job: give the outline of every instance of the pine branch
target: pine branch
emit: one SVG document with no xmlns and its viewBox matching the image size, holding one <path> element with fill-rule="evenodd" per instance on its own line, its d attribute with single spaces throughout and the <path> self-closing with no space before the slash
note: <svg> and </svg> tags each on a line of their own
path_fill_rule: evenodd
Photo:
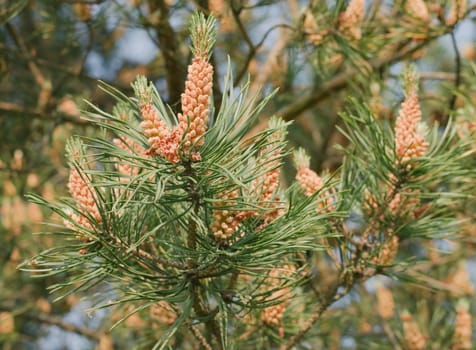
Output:
<svg viewBox="0 0 476 350">
<path fill-rule="evenodd" d="M 207 341 L 203 335 L 199 331 L 197 326 L 192 326 L 194 325 L 190 326 L 190 329 L 192 333 L 202 346 L 205 350 L 210 350 L 214 349 L 212 347 Z"/>
<path fill-rule="evenodd" d="M 37 104 L 36 108 L 40 113 L 44 111 L 47 106 L 51 96 L 52 90 L 52 85 L 50 80 L 45 77 L 43 73 L 38 67 L 30 54 L 30 51 L 23 40 L 20 34 L 18 33 L 13 25 L 7 22 L 6 25 L 8 31 L 10 35 L 19 49 L 21 53 L 26 59 L 28 63 L 28 66 L 36 82 L 40 88 L 40 91 L 37 98 Z"/>
<path fill-rule="evenodd" d="M 420 80 L 451 80 L 455 81 L 456 77 L 457 76 L 453 73 L 449 72 L 421 72 L 420 75 Z"/>
<path fill-rule="evenodd" d="M 157 255 L 153 255 L 146 251 L 139 248 L 132 250 L 140 257 L 147 260 L 157 264 L 157 266 L 161 268 L 166 267 L 171 267 L 176 268 L 182 270 L 186 270 L 186 265 L 175 261 L 164 259 Z M 112 237 L 117 244 L 122 247 L 125 251 L 129 251 L 130 247 L 117 236 Z"/>
<path fill-rule="evenodd" d="M 276 63 L 276 59 L 283 50 L 284 50 L 291 39 L 291 36 L 282 32 L 277 42 L 269 52 L 267 57 L 262 66 L 258 74 L 255 78 L 251 83 L 250 90 L 250 95 L 252 95 L 260 90 L 266 83 L 270 77 L 273 73 L 273 64 Z M 236 85 L 240 82 L 242 78 L 245 74 L 251 60 L 249 57 L 246 62 L 243 69 L 238 73 L 234 83 Z"/>
<path fill-rule="evenodd" d="M 450 34 L 452 46 L 454 51 L 455 57 L 455 76 L 454 85 L 455 89 L 458 89 L 461 83 L 461 57 L 456 40 L 456 38 L 453 30 Z M 449 105 L 449 109 L 450 111 L 454 110 L 456 103 L 457 97 L 456 93 L 453 93 L 453 95 L 450 101 Z"/>
<path fill-rule="evenodd" d="M 8 102 L 0 102 L 0 112 L 6 112 L 5 116 L 9 116 L 16 115 L 20 117 L 23 116 L 29 116 L 38 119 L 47 121 L 49 120 L 57 122 L 70 122 L 76 125 L 81 125 L 83 126 L 87 125 L 91 125 L 88 121 L 66 114 L 58 112 L 55 112 L 51 114 L 44 113 L 37 110 L 27 108 L 17 104 Z"/>
<path fill-rule="evenodd" d="M 74 75 L 79 77 L 85 75 L 83 74 L 86 65 L 87 59 L 93 49 L 94 45 L 94 30 L 90 22 L 85 22 L 87 29 L 87 41 L 84 50 L 77 66 L 72 68 Z M 64 75 L 60 80 L 56 82 L 55 87 L 52 92 L 54 96 L 61 94 L 61 90 L 63 89 L 65 83 L 69 82 L 68 76 Z M 97 81 L 95 78 L 95 82 Z"/>
<path fill-rule="evenodd" d="M 319 86 L 315 91 L 298 99 L 275 113 L 277 115 L 287 121 L 298 118 L 303 112 L 332 96 L 348 86 L 349 81 L 359 73 L 358 69 L 352 68 L 335 76 L 335 77 Z M 408 57 L 437 38 L 437 37 L 427 39 L 417 45 L 407 44 L 405 47 L 391 55 L 371 61 L 369 65 L 373 70 L 377 71 L 385 67 Z M 265 129 L 268 120 L 263 120 L 251 130 L 250 134 L 255 134 Z"/>
<path fill-rule="evenodd" d="M 172 106 L 180 102 L 180 98 L 185 82 L 186 69 L 177 39 L 178 35 L 174 32 L 170 23 L 169 10 L 168 6 L 164 0 L 148 0 L 148 3 L 150 14 L 158 14 L 159 17 L 158 22 L 155 26 L 155 31 L 160 44 L 160 48 L 165 62 L 166 77 L 170 103 Z"/>
<path fill-rule="evenodd" d="M 281 28 L 285 28 L 293 30 L 295 29 L 285 24 L 278 24 L 271 27 L 264 33 L 260 41 L 255 45 L 253 43 L 241 20 L 239 16 L 239 10 L 234 10 L 233 8 L 232 12 L 233 16 L 244 39 L 248 46 L 248 53 L 246 57 L 242 67 L 238 72 L 234 80 L 233 85 L 237 86 L 246 74 L 248 71 L 249 65 L 259 50 L 264 44 L 269 35 L 276 29 Z"/>
<path fill-rule="evenodd" d="M 69 323 L 62 320 L 58 318 L 42 313 L 25 312 L 17 315 L 19 317 L 27 319 L 33 321 L 58 327 L 66 331 L 78 334 L 84 336 L 93 340 L 99 342 L 103 333 Z M 12 307 L 2 306 L 0 305 L 0 311 L 14 312 L 16 309 Z"/>
<path fill-rule="evenodd" d="M 295 335 L 294 335 L 284 344 L 280 348 L 280 350 L 289 350 L 293 348 L 300 340 L 312 327 L 321 317 L 324 312 L 336 301 L 343 297 L 347 292 L 343 293 L 337 293 L 340 283 L 340 278 L 339 282 L 335 284 L 333 288 L 326 294 L 323 300 L 316 308 L 311 314 L 310 317 Z"/>
<path fill-rule="evenodd" d="M 193 301 L 193 307 L 198 316 L 206 318 L 205 325 L 209 333 L 213 335 L 216 339 L 217 348 L 222 349 L 220 328 L 215 318 L 209 318 L 210 312 L 205 306 L 202 296 L 202 289 L 203 287 L 198 277 L 192 274 L 190 279 L 192 299 Z M 200 208 L 200 198 L 197 191 L 194 179 L 195 175 L 190 160 L 186 165 L 185 175 L 188 176 L 187 187 L 189 198 L 191 202 L 193 210 L 193 216 L 197 216 Z M 196 251 L 197 227 L 194 217 L 189 218 L 187 243 L 189 250 Z M 189 262 L 189 269 L 195 269 L 196 263 L 192 258 Z"/>
<path fill-rule="evenodd" d="M 216 348 L 220 350 L 223 349 L 221 341 L 220 327 L 219 326 L 216 319 L 214 317 L 210 317 L 211 312 L 206 309 L 204 302 L 201 295 L 201 291 L 202 287 L 199 281 L 192 281 L 192 290 L 193 308 L 199 317 L 207 318 L 204 322 L 207 330 L 215 339 Z"/>
<path fill-rule="evenodd" d="M 299 99 L 295 102 L 277 112 L 277 115 L 287 121 L 294 119 L 307 109 L 328 98 L 333 94 L 345 88 L 350 80 L 359 73 L 357 69 L 352 69 L 339 74 L 319 87 L 317 91 L 307 95 Z M 417 51 L 428 44 L 428 42 L 423 42 L 416 46 L 408 45 L 393 55 L 377 59 L 370 63 L 371 68 L 376 71 L 382 68 L 405 58 Z"/>
<path fill-rule="evenodd" d="M 401 346 L 399 345 L 397 340 L 395 334 L 389 324 L 386 320 L 383 320 L 382 323 L 382 327 L 386 336 L 387 336 L 388 340 L 395 350 L 402 350 Z"/>
</svg>

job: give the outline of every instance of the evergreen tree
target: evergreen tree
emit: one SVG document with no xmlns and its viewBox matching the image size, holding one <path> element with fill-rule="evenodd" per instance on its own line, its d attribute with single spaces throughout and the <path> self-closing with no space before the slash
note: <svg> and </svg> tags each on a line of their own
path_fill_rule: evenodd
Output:
<svg viewBox="0 0 476 350">
<path fill-rule="evenodd" d="M 74 1 L 70 4 L 14 2 L 1 8 L 4 63 L 8 67 L 0 109 L 5 132 L 0 169 L 3 182 L 1 251 L 6 273 L 0 279 L 3 287 L 14 281 L 24 292 L 15 294 L 15 288 L 0 288 L 0 345 L 15 348 L 27 344 L 15 333 L 27 331 L 29 322 L 52 324 L 93 339 L 99 349 L 123 348 L 288 349 L 325 348 L 393 349 L 472 348 L 472 287 L 469 265 L 474 252 L 475 139 L 474 116 L 475 66 L 459 53 L 454 29 L 475 11 L 474 5 L 461 1 L 397 1 L 392 3 L 353 1 L 312 1 L 304 7 L 296 2 L 188 2 L 138 1 L 114 5 L 118 20 L 140 23 L 160 45 L 160 56 L 141 71 L 154 81 L 139 75 L 129 86 L 122 72 L 134 77 L 141 69 L 122 67 L 115 80 L 100 83 L 96 91 L 94 78 L 84 81 L 86 55 L 100 52 L 107 61 L 107 47 L 97 48 L 94 43 L 114 46 L 118 42 L 105 40 L 111 31 L 108 1 Z M 51 216 L 47 231 L 38 240 L 46 249 L 19 266 L 39 278 L 36 286 L 49 285 L 51 296 L 72 306 L 75 295 L 82 295 L 98 309 L 105 308 L 110 312 L 98 331 L 71 325 L 49 315 L 52 307 L 38 288 L 23 288 L 25 279 L 10 271 L 20 260 L 36 253 L 29 239 L 43 213 Z M 425 72 L 427 59 L 437 49 L 429 44 L 448 34 L 455 50 L 454 72 Z M 65 182 L 65 196 L 56 198 L 46 191 L 49 171 L 58 172 Z M 281 6 L 290 9 L 280 24 L 260 31 L 260 20 Z M 36 21 L 54 26 L 56 35 L 45 41 L 45 28 L 28 38 L 21 35 Z M 78 38 L 74 24 L 90 33 L 89 43 L 64 40 L 67 35 Z M 59 56 L 46 63 L 41 56 L 63 45 L 64 63 Z M 66 143 L 67 170 L 61 174 L 60 144 L 73 133 Z M 18 196 L 33 189 L 28 199 L 44 208 L 36 212 Z M 267 47 L 267 39 L 279 31 L 275 47 Z M 78 65 L 79 71 L 63 70 L 65 62 Z M 449 80 L 442 84 L 427 84 L 426 79 Z M 403 63 L 401 78 L 394 75 L 399 62 Z M 15 91 L 17 79 L 29 87 Z M 40 12 L 59 20 L 30 16 Z M 91 102 L 79 102 L 79 96 L 91 96 Z M 428 100 L 429 91 L 438 97 L 437 101 Z M 85 111 L 79 112 L 78 103 L 84 103 Z M 418 69 L 410 61 L 422 61 Z M 33 156 L 40 148 L 48 152 Z M 2 116 L 17 115 L 13 121 Z M 184 33 L 187 22 L 190 39 Z"/>
</svg>

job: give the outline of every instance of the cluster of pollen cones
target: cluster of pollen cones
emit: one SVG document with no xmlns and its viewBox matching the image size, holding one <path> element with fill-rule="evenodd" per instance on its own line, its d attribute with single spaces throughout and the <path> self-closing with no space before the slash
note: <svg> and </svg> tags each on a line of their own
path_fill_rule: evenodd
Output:
<svg viewBox="0 0 476 350">
<path fill-rule="evenodd" d="M 158 155 L 173 163 L 179 162 L 182 151 L 182 155 L 193 160 L 200 160 L 200 155 L 196 148 L 202 145 L 204 141 L 203 136 L 207 130 L 209 110 L 209 103 L 212 90 L 213 68 L 206 57 L 195 57 L 188 69 L 188 75 L 185 87 L 185 92 L 181 95 L 182 113 L 178 113 L 178 125 L 169 127 L 159 112 L 153 105 L 150 94 L 144 93 L 142 97 L 142 102 L 140 106 L 141 113 L 143 117 L 143 121 L 140 125 L 148 140 L 150 147 L 148 153 Z"/>
</svg>

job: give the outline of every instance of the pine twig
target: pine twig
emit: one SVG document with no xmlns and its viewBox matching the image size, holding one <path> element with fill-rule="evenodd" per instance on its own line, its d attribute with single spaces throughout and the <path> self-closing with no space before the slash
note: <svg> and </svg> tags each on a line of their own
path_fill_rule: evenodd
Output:
<svg viewBox="0 0 476 350">
<path fill-rule="evenodd" d="M 42 313 L 27 312 L 18 314 L 18 317 L 26 318 L 26 319 L 58 327 L 66 331 L 78 334 L 86 337 L 96 341 L 100 341 L 102 333 L 97 331 L 92 330 L 87 328 L 68 323 L 56 317 L 55 317 Z M 11 307 L 4 306 L 0 306 L 0 310 L 5 311 L 12 312 L 16 310 Z"/>
<path fill-rule="evenodd" d="M 262 66 L 263 68 L 251 84 L 250 89 L 250 96 L 251 96 L 264 86 L 267 81 L 273 72 L 273 64 L 276 59 L 281 52 L 286 46 L 290 40 L 290 36 L 283 33 L 279 37 L 278 41 L 269 52 L 267 57 Z M 235 85 L 239 82 L 244 74 L 240 71 L 235 81 Z M 245 71 L 248 67 L 249 63 L 245 67 Z"/>
<path fill-rule="evenodd" d="M 200 292 L 201 286 L 199 281 L 192 281 L 192 288 L 193 306 L 198 316 L 208 318 L 210 315 L 210 311 L 207 310 L 202 299 Z M 220 327 L 214 317 L 204 321 L 207 331 L 216 338 L 217 349 L 222 350 L 221 338 L 220 331 Z"/>
<path fill-rule="evenodd" d="M 201 289 L 202 287 L 198 276 L 192 274 L 190 282 L 193 301 L 193 307 L 198 316 L 208 318 L 210 314 L 210 312 L 205 306 L 201 293 Z M 189 176 L 188 187 L 189 198 L 192 203 L 193 211 L 193 215 L 198 215 L 198 212 L 200 203 L 200 199 L 193 180 L 194 173 L 190 162 L 186 166 L 186 175 Z M 220 328 L 214 318 L 210 318 L 204 322 L 207 330 L 211 334 L 216 338 L 216 343 L 219 350 L 222 350 Z M 194 250 L 196 249 L 197 229 L 195 220 L 191 217 L 189 221 L 187 243 L 189 249 Z M 195 261 L 191 260 L 188 265 L 190 269 L 195 269 L 196 266 Z"/>
<path fill-rule="evenodd" d="M 6 27 L 10 35 L 23 56 L 26 58 L 28 66 L 36 82 L 40 88 L 40 91 L 37 98 L 37 104 L 36 108 L 38 112 L 43 112 L 47 105 L 50 99 L 52 91 L 52 86 L 50 80 L 46 78 L 33 59 L 22 37 L 18 33 L 13 25 L 7 22 Z"/>
<path fill-rule="evenodd" d="M 349 69 L 349 70 L 339 74 L 324 84 L 315 92 L 309 94 L 299 99 L 295 102 L 284 108 L 277 113 L 285 120 L 288 121 L 293 119 L 305 110 L 311 107 L 332 95 L 334 93 L 341 90 L 347 86 L 349 81 L 359 72 L 355 69 Z M 408 46 L 391 56 L 377 59 L 370 63 L 370 67 L 374 70 L 378 70 L 385 66 L 398 61 L 412 54 L 416 51 L 425 46 L 428 42 L 423 42 L 416 46 Z"/>
<path fill-rule="evenodd" d="M 246 30 L 242 21 L 239 16 L 243 8 L 235 9 L 232 6 L 232 14 L 234 19 L 238 26 L 239 31 L 241 32 L 242 36 L 248 47 L 248 53 L 245 59 L 243 66 L 239 71 L 236 76 L 233 82 L 234 86 L 238 85 L 245 75 L 248 70 L 249 65 L 253 58 L 256 54 L 259 49 L 264 45 L 264 43 L 268 37 L 275 29 L 279 28 L 283 28 L 294 29 L 288 25 L 284 24 L 278 24 L 271 27 L 264 33 L 260 41 L 255 45 L 253 43 L 250 36 Z"/>
<path fill-rule="evenodd" d="M 160 256 L 156 256 L 151 254 L 143 249 L 138 248 L 133 250 L 139 256 L 144 259 L 148 260 L 157 264 L 161 267 L 165 266 L 185 270 L 186 266 L 184 264 L 161 258 Z M 116 236 L 113 237 L 116 244 L 120 245 L 124 249 L 128 251 L 130 248 L 126 243 Z"/>
<path fill-rule="evenodd" d="M 455 73 L 447 72 L 422 72 L 418 75 L 420 76 L 420 80 L 456 80 L 456 76 Z"/>
<path fill-rule="evenodd" d="M 37 110 L 27 108 L 17 104 L 8 102 L 0 102 L 0 112 L 8 113 L 8 116 L 19 115 L 26 115 L 37 119 L 44 120 L 61 121 L 68 122 L 72 123 L 76 125 L 90 125 L 90 123 L 85 120 L 66 114 L 57 112 L 49 114 L 41 112 Z"/>
<path fill-rule="evenodd" d="M 169 12 L 168 6 L 164 0 L 149 0 L 148 3 L 150 14 L 158 14 L 158 22 L 154 27 L 158 39 L 160 44 L 160 48 L 165 62 L 166 77 L 170 104 L 174 105 L 180 101 L 181 93 L 185 84 L 186 69 L 182 59 L 178 42 L 178 36 L 174 31 L 170 23 Z"/>
<path fill-rule="evenodd" d="M 280 348 L 280 350 L 289 350 L 293 348 L 298 342 L 312 327 L 321 317 L 324 312 L 336 301 L 343 297 L 347 292 L 347 288 L 343 291 L 337 294 L 336 294 L 340 284 L 340 280 L 329 292 L 321 303 L 317 307 L 310 317 L 301 329 L 294 335 L 284 344 Z"/>
<path fill-rule="evenodd" d="M 386 320 L 383 320 L 382 325 L 384 332 L 388 339 L 391 345 L 392 345 L 395 350 L 402 350 L 401 346 L 398 343 L 395 334 L 391 328 Z"/>
<path fill-rule="evenodd" d="M 454 85 L 455 89 L 458 89 L 461 83 L 461 56 L 458 48 L 454 32 L 453 30 L 450 34 L 452 45 L 454 51 L 455 57 L 455 78 Z M 457 97 L 456 93 L 453 93 L 453 95 L 450 101 L 449 108 L 450 111 L 454 109 L 456 104 Z"/>
<path fill-rule="evenodd" d="M 202 346 L 204 348 L 207 350 L 211 350 L 213 349 L 210 344 L 209 344 L 205 338 L 198 329 L 197 326 L 192 326 L 194 325 L 190 326 L 190 329 L 192 333 Z"/>
<path fill-rule="evenodd" d="M 277 111 L 276 115 L 287 121 L 295 119 L 301 115 L 306 110 L 314 106 L 330 97 L 335 93 L 345 88 L 352 79 L 359 72 L 355 69 L 350 69 L 337 75 L 320 86 L 314 91 L 300 98 L 278 111 Z M 431 41 L 438 37 L 434 37 L 422 42 L 415 46 L 409 45 L 391 55 L 373 60 L 370 64 L 371 68 L 376 71 L 388 65 L 392 64 L 409 56 L 420 49 L 425 46 Z M 251 135 L 261 132 L 266 126 L 268 122 L 267 120 L 263 120 L 250 131 Z"/>
<path fill-rule="evenodd" d="M 330 292 L 326 294 L 321 302 L 308 320 L 300 330 L 295 335 L 291 337 L 287 343 L 280 347 L 280 350 L 290 350 L 312 327 L 321 317 L 324 312 L 335 302 L 339 300 L 347 294 L 354 285 L 355 280 L 353 275 L 351 281 L 346 282 L 346 272 L 344 269 L 340 274 L 338 281 L 330 291 Z M 401 187 L 402 183 L 399 181 L 393 184 L 394 187 L 384 206 L 373 216 L 378 218 L 393 199 L 398 193 Z M 344 290 L 337 292 L 339 288 L 343 283 L 344 281 Z M 372 276 L 376 273 L 376 271 L 371 274 L 364 277 L 368 278 Z"/>
</svg>

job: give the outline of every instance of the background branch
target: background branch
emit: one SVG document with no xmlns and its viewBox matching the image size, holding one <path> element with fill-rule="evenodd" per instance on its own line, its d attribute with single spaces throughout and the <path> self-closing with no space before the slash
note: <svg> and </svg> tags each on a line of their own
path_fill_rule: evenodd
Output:
<svg viewBox="0 0 476 350">
<path fill-rule="evenodd" d="M 165 62 L 165 67 L 167 84 L 169 96 L 169 101 L 172 106 L 180 103 L 180 97 L 185 85 L 186 68 L 183 59 L 178 42 L 178 36 L 174 31 L 170 23 L 169 12 L 169 8 L 164 0 L 148 0 L 149 12 L 150 10 L 149 16 L 157 16 L 158 20 L 156 24 L 154 24 L 155 31 L 160 44 L 161 52 Z"/>
<path fill-rule="evenodd" d="M 348 86 L 350 80 L 358 74 L 358 69 L 352 68 L 339 74 L 316 88 L 316 90 L 299 98 L 292 103 L 281 109 L 276 112 L 276 115 L 287 121 L 293 120 L 300 116 L 303 112 L 312 107 Z M 370 67 L 374 70 L 378 70 L 388 65 L 392 64 L 412 55 L 415 52 L 419 50 L 436 38 L 430 38 L 432 39 L 420 43 L 417 45 L 409 45 L 391 55 L 376 59 L 370 62 Z M 266 120 L 261 120 L 250 132 L 250 134 L 256 134 L 265 129 L 268 121 Z"/>
<path fill-rule="evenodd" d="M 52 88 L 51 81 L 45 78 L 45 77 L 34 61 L 22 37 L 17 32 L 15 28 L 12 24 L 7 22 L 6 25 L 7 30 L 18 47 L 22 55 L 26 58 L 28 66 L 34 78 L 40 89 L 37 99 L 37 104 L 36 109 L 40 112 L 44 111 L 49 101 L 52 92 Z"/>
<path fill-rule="evenodd" d="M 455 79 L 454 83 L 455 89 L 458 89 L 461 83 L 461 58 L 455 36 L 454 32 L 453 30 L 450 34 L 452 46 L 454 51 L 455 57 Z M 449 108 L 450 111 L 454 110 L 455 108 L 457 98 L 457 94 L 453 93 L 450 101 Z"/>
<path fill-rule="evenodd" d="M 49 114 L 32 109 L 27 108 L 17 104 L 8 102 L 0 102 L 0 117 L 4 114 L 4 117 L 13 116 L 29 116 L 38 119 L 47 121 L 66 122 L 70 122 L 76 125 L 92 125 L 87 121 L 74 116 L 70 115 L 64 113 L 56 112 Z"/>
<path fill-rule="evenodd" d="M 64 321 L 59 318 L 51 316 L 47 314 L 41 313 L 26 312 L 24 313 L 20 313 L 15 316 L 23 318 L 33 321 L 58 327 L 68 332 L 72 332 L 86 337 L 95 341 L 99 342 L 103 333 L 103 332 L 96 331 L 83 327 L 72 324 Z M 16 310 L 15 308 L 0 305 L 0 310 L 3 311 L 12 312 Z"/>
</svg>

